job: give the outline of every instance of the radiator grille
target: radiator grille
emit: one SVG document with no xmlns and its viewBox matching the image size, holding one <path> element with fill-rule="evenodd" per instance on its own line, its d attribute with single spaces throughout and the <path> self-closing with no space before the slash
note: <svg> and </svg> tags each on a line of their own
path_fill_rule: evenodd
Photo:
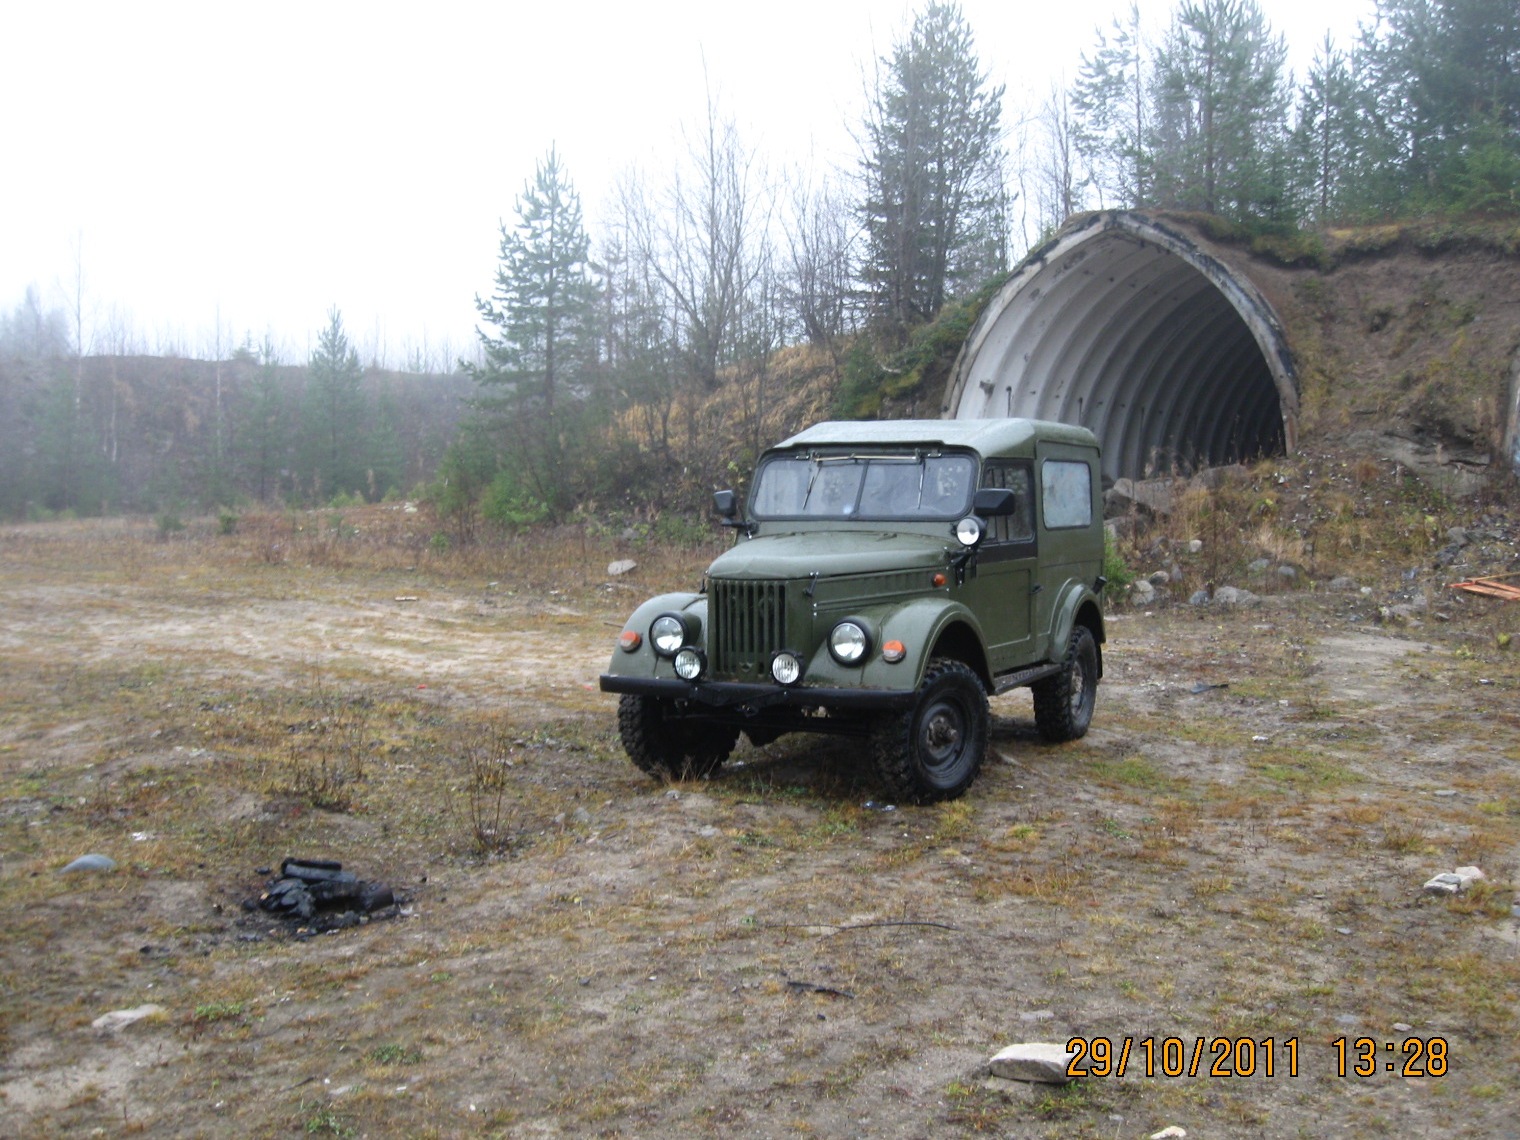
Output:
<svg viewBox="0 0 1520 1140">
<path fill-rule="evenodd" d="M 786 588 L 784 583 L 773 581 L 737 581 L 711 580 L 710 585 L 709 620 L 711 665 L 714 673 L 745 680 L 767 678 L 770 658 L 775 651 L 785 647 Z"/>
</svg>

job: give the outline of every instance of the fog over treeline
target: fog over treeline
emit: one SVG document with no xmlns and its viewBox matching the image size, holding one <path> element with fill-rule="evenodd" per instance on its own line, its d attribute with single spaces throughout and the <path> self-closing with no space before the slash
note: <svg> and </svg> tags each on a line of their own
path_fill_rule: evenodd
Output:
<svg viewBox="0 0 1520 1140">
<path fill-rule="evenodd" d="M 1249 236 L 1414 216 L 1489 216 L 1520 211 L 1520 13 L 1512 0 L 1382 0 L 1354 43 L 1322 42 L 1303 76 L 1288 73 L 1286 44 L 1254 0 L 1187 0 L 1158 32 L 1133 7 L 1119 12 L 1036 107 L 1014 107 L 980 63 L 975 30 L 955 4 L 930 3 L 914 13 L 869 74 L 864 109 L 849 126 L 859 152 L 848 170 L 776 169 L 752 146 L 715 96 L 681 127 L 686 146 L 591 192 L 602 205 L 590 229 L 573 172 L 551 144 L 503 214 L 496 278 L 442 285 L 476 297 L 480 335 L 473 345 L 388 338 L 385 331 L 348 328 L 339 297 L 317 334 L 295 346 L 276 333 L 218 327 L 194 340 L 136 330 L 121 301 L 90 294 L 88 252 L 48 291 L 36 287 L 0 317 L 0 516 L 384 498 L 424 490 L 470 534 L 478 521 L 512 526 L 558 515 L 587 500 L 693 503 L 710 475 L 696 445 L 720 429 L 753 453 L 777 393 L 777 350 L 804 347 L 825 363 L 841 414 L 873 414 L 880 387 L 916 369 L 960 323 L 1021 254 L 1075 213 L 1096 208 L 1170 209 L 1215 215 Z M 728 423 L 703 426 L 701 409 L 725 392 Z"/>
</svg>

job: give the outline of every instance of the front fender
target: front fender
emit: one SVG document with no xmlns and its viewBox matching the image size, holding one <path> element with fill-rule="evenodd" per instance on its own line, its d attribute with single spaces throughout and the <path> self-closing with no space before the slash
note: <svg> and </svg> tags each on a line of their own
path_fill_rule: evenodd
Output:
<svg viewBox="0 0 1520 1140">
<path fill-rule="evenodd" d="M 941 595 L 887 605 L 866 606 L 847 615 L 865 620 L 874 629 L 873 647 L 864 667 L 844 667 L 834 661 L 827 648 L 827 632 L 807 665 L 807 682 L 822 685 L 876 689 L 917 689 L 934 649 L 947 629 L 963 627 L 966 632 L 961 636 L 963 657 L 969 647 L 982 659 L 966 661 L 979 675 L 986 676 L 987 647 L 979 623 L 968 608 Z M 900 641 L 906 649 L 906 657 L 895 665 L 882 660 L 880 647 L 888 640 Z"/>
<path fill-rule="evenodd" d="M 653 620 L 662 613 L 683 612 L 694 616 L 702 623 L 699 643 L 705 646 L 707 630 L 707 598 L 703 594 L 691 592 L 673 592 L 652 597 L 640 605 L 625 623 L 623 629 L 637 631 L 641 639 L 638 649 L 630 653 L 614 646 L 608 670 L 608 675 L 650 677 L 659 676 L 674 677 L 673 668 L 668 661 L 654 653 L 649 641 L 649 627 Z"/>
</svg>

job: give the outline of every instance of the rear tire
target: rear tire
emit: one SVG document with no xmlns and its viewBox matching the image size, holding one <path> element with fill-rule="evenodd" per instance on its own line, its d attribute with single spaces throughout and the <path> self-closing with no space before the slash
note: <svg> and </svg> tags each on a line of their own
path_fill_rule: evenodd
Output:
<svg viewBox="0 0 1520 1140">
<path fill-rule="evenodd" d="M 1048 742 L 1057 743 L 1078 739 L 1087 733 L 1093 715 L 1098 679 L 1098 661 L 1097 648 L 1090 629 L 1078 624 L 1072 629 L 1060 673 L 1033 683 L 1032 688 L 1036 725 L 1042 737 Z"/>
<path fill-rule="evenodd" d="M 618 716 L 619 734 L 626 753 L 638 768 L 656 778 L 682 780 L 704 778 L 715 772 L 730 755 L 736 743 L 739 729 L 735 726 L 699 721 L 677 715 L 672 701 L 625 693 L 620 699 Z"/>
<path fill-rule="evenodd" d="M 891 796 L 905 802 L 930 803 L 957 798 L 971 785 L 983 761 L 989 734 L 988 698 L 976 672 L 959 660 L 936 658 L 929 663 L 914 706 L 905 713 L 893 717 L 874 733 L 877 771 Z"/>
</svg>

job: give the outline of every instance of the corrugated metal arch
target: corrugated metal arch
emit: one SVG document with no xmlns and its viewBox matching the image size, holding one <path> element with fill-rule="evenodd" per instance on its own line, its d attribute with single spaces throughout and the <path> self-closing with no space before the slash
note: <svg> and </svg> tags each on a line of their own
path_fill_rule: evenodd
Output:
<svg viewBox="0 0 1520 1140">
<path fill-rule="evenodd" d="M 1299 399 L 1296 375 L 1280 321 L 1256 287 L 1176 229 L 1143 214 L 1119 211 L 1083 215 L 1023 260 L 973 328 L 953 369 L 942 412 L 947 418 L 972 419 L 1011 416 L 1058 420 L 1090 427 L 1104 446 L 1104 474 L 1111 478 L 1182 472 L 1296 448 Z"/>
</svg>

